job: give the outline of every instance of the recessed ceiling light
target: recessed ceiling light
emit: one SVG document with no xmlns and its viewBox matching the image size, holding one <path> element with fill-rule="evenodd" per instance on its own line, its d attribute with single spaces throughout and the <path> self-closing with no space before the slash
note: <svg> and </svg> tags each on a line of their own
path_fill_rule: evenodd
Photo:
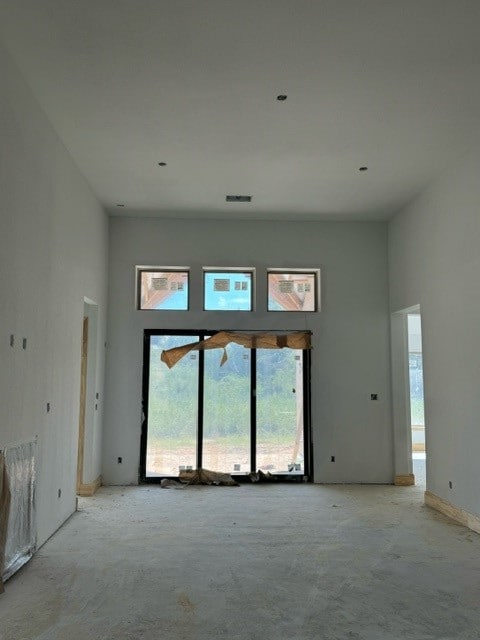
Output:
<svg viewBox="0 0 480 640">
<path fill-rule="evenodd" d="M 279 94 L 277 97 L 277 101 L 285 101 L 287 99 L 287 95 L 285 94 Z"/>
<path fill-rule="evenodd" d="M 246 195 L 226 195 L 226 201 L 229 202 L 251 202 L 252 200 L 252 196 Z"/>
<path fill-rule="evenodd" d="M 119 207 L 125 207 L 125 204 L 121 203 L 117 203 L 116 206 Z"/>
<path fill-rule="evenodd" d="M 165 162 L 158 162 L 158 166 L 159 166 L 163 167 L 167 165 L 167 163 Z"/>
<path fill-rule="evenodd" d="M 364 172 L 368 170 L 368 167 L 367 166 L 363 166 L 359 168 L 359 171 Z"/>
</svg>

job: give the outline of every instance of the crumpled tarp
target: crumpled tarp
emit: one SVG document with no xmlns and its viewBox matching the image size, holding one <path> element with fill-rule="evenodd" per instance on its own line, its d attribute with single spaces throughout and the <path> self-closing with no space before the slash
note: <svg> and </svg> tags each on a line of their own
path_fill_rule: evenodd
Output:
<svg viewBox="0 0 480 640">
<path fill-rule="evenodd" d="M 231 342 L 242 345 L 246 348 L 277 349 L 285 348 L 296 349 L 311 349 L 311 335 L 309 331 L 288 332 L 290 333 L 234 332 L 222 331 L 204 340 L 187 344 L 182 346 L 162 351 L 161 355 L 161 359 L 170 369 L 188 353 L 195 350 L 202 350 L 223 348 L 223 353 L 220 365 L 221 367 L 227 360 L 226 346 Z"/>
</svg>

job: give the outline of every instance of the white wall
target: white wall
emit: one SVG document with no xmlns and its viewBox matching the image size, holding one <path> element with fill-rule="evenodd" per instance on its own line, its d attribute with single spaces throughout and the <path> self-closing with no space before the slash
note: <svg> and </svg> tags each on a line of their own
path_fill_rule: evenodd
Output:
<svg viewBox="0 0 480 640">
<path fill-rule="evenodd" d="M 110 218 L 110 251 L 106 410 L 103 474 L 106 483 L 137 483 L 140 445 L 143 330 L 147 328 L 182 329 L 311 329 L 313 333 L 312 399 L 315 479 L 326 482 L 391 482 L 393 478 L 392 432 L 389 393 L 389 347 L 386 233 L 386 225 L 381 223 L 300 223 L 185 221 L 145 219 Z M 165 266 L 186 265 L 191 267 L 191 312 L 136 311 L 134 304 L 135 264 Z M 266 313 L 266 267 L 320 267 L 322 271 L 322 312 L 318 314 Z M 201 268 L 206 265 L 257 267 L 257 310 L 253 313 L 202 312 Z M 379 393 L 379 402 L 370 401 L 370 393 Z M 117 456 L 123 457 L 123 464 L 117 464 Z M 329 462 L 332 455 L 336 457 L 336 463 Z"/>
<path fill-rule="evenodd" d="M 472 152 L 453 168 L 446 172 L 413 202 L 392 220 L 389 226 L 389 255 L 391 312 L 421 304 L 425 401 L 425 416 L 428 454 L 427 475 L 427 489 L 458 506 L 475 514 L 480 514 L 480 481 L 478 473 L 478 462 L 480 455 L 480 397 L 478 386 L 480 375 L 480 217 L 479 213 L 480 191 L 480 152 Z"/>
<path fill-rule="evenodd" d="M 105 339 L 106 274 L 108 226 L 105 214 L 4 50 L 0 49 L 0 219 L 1 226 L 0 241 L 0 446 L 39 437 L 37 510 L 39 545 L 74 511 L 77 455 L 81 344 L 84 295 L 99 304 L 98 338 L 101 345 Z M 101 353 L 97 368 L 100 393 L 104 369 Z M 9 334 L 16 336 L 14 349 L 9 346 Z M 27 350 L 20 347 L 23 336 L 27 338 Z M 101 473 L 97 451 L 96 474 Z M 46 402 L 51 402 L 51 413 L 46 412 Z"/>
</svg>

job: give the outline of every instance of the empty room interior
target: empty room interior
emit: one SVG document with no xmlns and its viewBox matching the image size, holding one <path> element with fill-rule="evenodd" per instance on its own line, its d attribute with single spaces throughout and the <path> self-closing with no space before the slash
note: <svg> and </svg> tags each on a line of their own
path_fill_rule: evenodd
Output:
<svg viewBox="0 0 480 640">
<path fill-rule="evenodd" d="M 1 640 L 312 639 L 471 639 L 480 637 L 480 336 L 480 2 L 473 0 L 0 0 L 0 636 Z"/>
</svg>

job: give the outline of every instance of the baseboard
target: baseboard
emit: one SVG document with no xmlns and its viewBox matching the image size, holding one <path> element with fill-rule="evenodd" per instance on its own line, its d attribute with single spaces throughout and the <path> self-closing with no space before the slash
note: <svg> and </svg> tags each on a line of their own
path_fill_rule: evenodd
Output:
<svg viewBox="0 0 480 640">
<path fill-rule="evenodd" d="M 423 443 L 413 443 L 412 446 L 412 451 L 415 452 L 420 452 L 425 453 L 426 451 L 425 444 Z"/>
<path fill-rule="evenodd" d="M 85 497 L 93 496 L 102 484 L 102 478 L 100 475 L 96 480 L 87 484 L 81 483 L 77 490 L 77 495 Z"/>
<path fill-rule="evenodd" d="M 394 485 L 397 486 L 410 486 L 415 485 L 415 478 L 414 474 L 407 474 L 405 475 L 396 475 L 394 479 Z"/>
<path fill-rule="evenodd" d="M 447 501 L 441 498 L 429 491 L 425 491 L 424 497 L 426 505 L 440 512 L 460 524 L 469 528 L 477 533 L 480 533 L 480 517 L 453 505 Z"/>
</svg>

